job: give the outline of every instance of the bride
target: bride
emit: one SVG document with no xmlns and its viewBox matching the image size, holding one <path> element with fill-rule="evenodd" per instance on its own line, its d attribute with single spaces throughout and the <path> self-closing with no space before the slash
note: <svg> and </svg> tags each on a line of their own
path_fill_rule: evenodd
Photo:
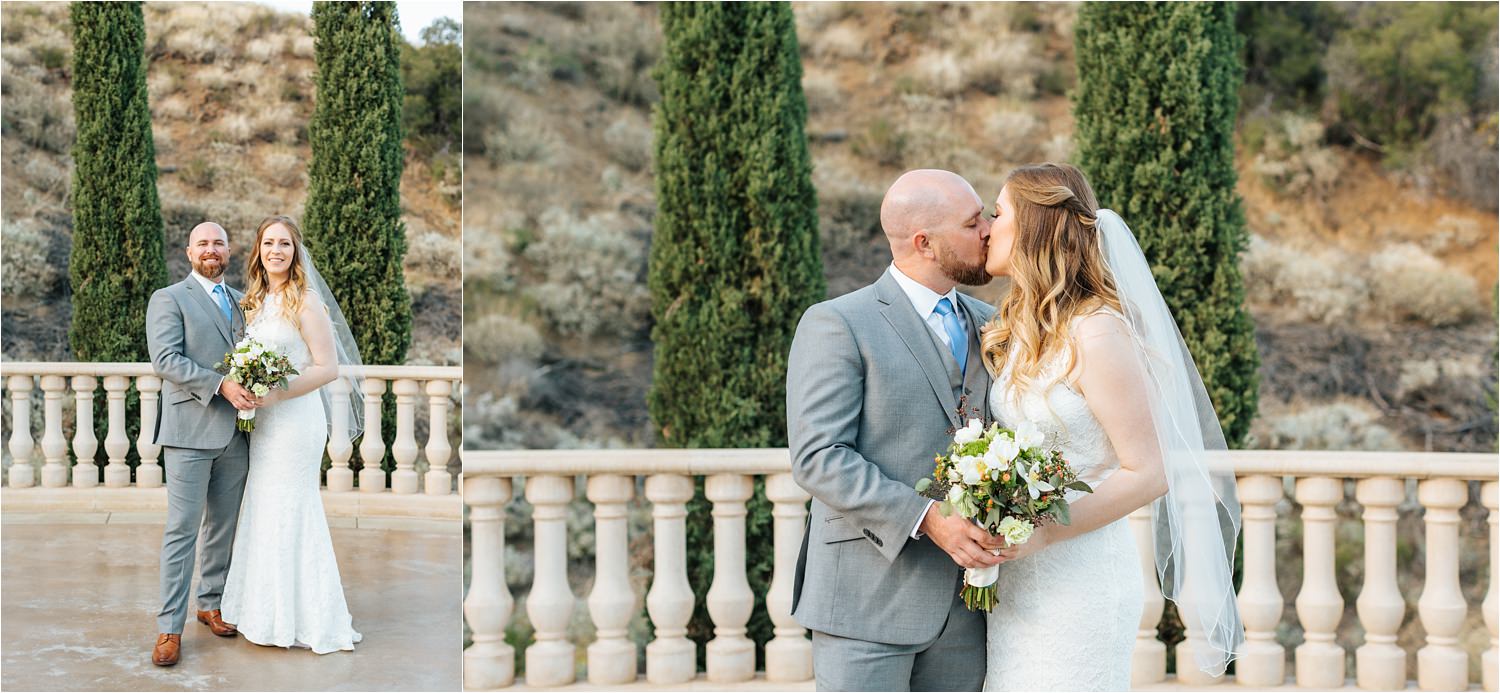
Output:
<svg viewBox="0 0 1500 693">
<path fill-rule="evenodd" d="M 990 399 L 993 416 L 1008 428 L 1026 420 L 1038 426 L 1096 492 L 1069 492 L 1071 524 L 1041 526 L 1027 543 L 1001 550 L 996 607 L 987 619 L 986 690 L 1125 690 L 1130 687 L 1132 655 L 1144 601 L 1142 569 L 1126 515 L 1154 503 L 1156 563 L 1165 596 L 1176 601 L 1187 627 L 1205 639 L 1208 646 L 1194 648 L 1194 662 L 1177 661 L 1220 676 L 1244 637 L 1230 579 L 1239 517 L 1232 472 L 1216 468 L 1204 451 L 1225 449 L 1224 437 L 1194 364 L 1133 235 L 1116 213 L 1099 208 L 1083 172 L 1064 163 L 1021 167 L 1009 175 L 996 203 L 986 267 L 991 275 L 1011 277 L 1012 286 L 983 337 L 984 363 L 995 377 Z"/>
<path fill-rule="evenodd" d="M 358 365 L 357 351 L 335 301 L 306 254 L 298 226 L 287 216 L 273 216 L 260 223 L 255 250 L 248 262 L 246 294 L 241 304 L 248 316 L 247 336 L 286 353 L 298 372 L 284 389 L 274 389 L 259 403 L 249 447 L 249 471 L 237 527 L 222 608 L 223 618 L 253 643 L 285 647 L 304 646 L 319 654 L 351 649 L 362 637 L 352 627 L 320 494 L 320 468 L 333 412 L 323 387 L 339 378 L 339 365 Z M 358 407 L 351 407 L 350 420 L 358 429 Z"/>
</svg>

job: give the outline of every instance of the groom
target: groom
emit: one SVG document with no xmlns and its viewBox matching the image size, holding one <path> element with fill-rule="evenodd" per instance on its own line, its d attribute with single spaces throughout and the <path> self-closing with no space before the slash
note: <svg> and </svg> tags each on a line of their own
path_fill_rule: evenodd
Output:
<svg viewBox="0 0 1500 693">
<path fill-rule="evenodd" d="M 230 252 L 228 235 L 220 225 L 207 221 L 191 229 L 186 253 L 193 270 L 186 280 L 153 292 L 147 311 L 147 342 L 155 374 L 165 380 L 155 442 L 163 447 L 168 505 L 160 562 L 162 608 L 157 618 L 159 632 L 151 661 L 160 667 L 177 664 L 186 617 L 198 534 L 201 526 L 203 555 L 196 617 L 216 635 L 232 637 L 236 629 L 222 621 L 218 604 L 227 577 L 231 549 L 247 473 L 248 443 L 246 435 L 236 429 L 236 410 L 250 410 L 259 405 L 254 395 L 212 369 L 233 348 L 244 329 L 245 319 L 238 306 L 243 294 L 224 285 L 223 276 Z"/>
<path fill-rule="evenodd" d="M 981 361 L 978 331 L 994 314 L 990 305 L 955 291 L 957 284 L 982 285 L 991 279 L 984 269 L 989 229 L 980 198 L 964 179 L 948 171 L 918 170 L 905 173 L 886 192 L 879 218 L 891 248 L 893 263 L 873 285 L 810 307 L 800 321 L 790 352 L 787 380 L 788 432 L 794 479 L 814 497 L 796 574 L 792 612 L 811 631 L 817 690 L 979 690 L 985 674 L 985 622 L 983 613 L 968 611 L 959 597 L 961 569 L 999 563 L 986 549 L 1000 548 L 1004 542 L 958 516 L 943 517 L 932 502 L 913 491 L 914 482 L 932 474 L 934 459 L 951 441 L 951 430 L 962 425 L 957 408 L 966 401 L 965 418 L 988 408 L 989 376 Z"/>
</svg>

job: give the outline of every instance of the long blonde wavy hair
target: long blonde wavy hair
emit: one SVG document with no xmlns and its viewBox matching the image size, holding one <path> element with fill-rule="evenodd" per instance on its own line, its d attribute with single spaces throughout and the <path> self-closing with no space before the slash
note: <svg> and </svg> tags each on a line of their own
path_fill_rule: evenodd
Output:
<svg viewBox="0 0 1500 693">
<path fill-rule="evenodd" d="M 1098 202 L 1083 172 L 1069 164 L 1044 163 L 1021 167 L 1011 172 L 1005 183 L 1014 206 L 1016 233 L 1010 257 L 1011 288 L 981 337 L 983 362 L 992 375 L 1000 374 L 1013 347 L 1016 353 L 1011 372 L 1013 394 L 1027 390 L 1037 380 L 1043 365 L 1061 349 L 1068 350 L 1067 366 L 1059 377 L 1065 377 L 1076 365 L 1078 353 L 1069 346 L 1072 319 L 1106 307 L 1122 311 L 1117 288 L 1100 250 L 1097 225 Z"/>
<path fill-rule="evenodd" d="M 277 290 L 283 315 L 300 329 L 299 315 L 308 287 L 306 270 L 302 262 L 303 238 L 299 227 L 291 217 L 276 214 L 263 220 L 257 230 L 253 249 L 247 262 L 246 275 L 247 287 L 241 306 L 249 320 L 253 320 L 256 311 L 261 307 L 271 289 L 268 273 L 260 257 L 260 249 L 264 234 L 271 227 L 279 224 L 287 228 L 293 242 L 293 256 L 289 268 L 289 278 Z"/>
</svg>

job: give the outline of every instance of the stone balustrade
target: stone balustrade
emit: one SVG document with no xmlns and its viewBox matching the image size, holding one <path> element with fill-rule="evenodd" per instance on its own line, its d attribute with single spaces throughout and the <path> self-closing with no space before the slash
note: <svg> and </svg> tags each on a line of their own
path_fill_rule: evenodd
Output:
<svg viewBox="0 0 1500 693">
<path fill-rule="evenodd" d="M 694 643 L 685 636 L 694 601 L 686 567 L 685 520 L 696 477 L 703 477 L 714 523 L 714 576 L 706 598 L 715 629 L 706 650 L 706 685 L 720 690 L 748 684 L 756 674 L 754 649 L 744 631 L 754 601 L 745 574 L 745 516 L 754 476 L 765 477 L 766 498 L 773 504 L 774 568 L 766 603 L 775 636 L 765 647 L 765 681 L 811 689 L 811 640 L 789 613 L 793 576 L 810 498 L 792 479 L 785 449 L 707 450 L 465 451 L 462 485 L 471 520 L 472 578 L 463 609 L 474 641 L 465 651 L 464 686 L 472 690 L 574 686 L 577 652 L 567 633 L 576 598 L 568 586 L 564 521 L 575 483 L 585 483 L 596 526 L 595 577 L 586 605 L 598 635 L 584 654 L 588 685 L 668 687 L 697 680 Z M 1496 691 L 1497 636 L 1495 563 L 1497 559 L 1497 457 L 1489 454 L 1261 451 L 1231 451 L 1217 457 L 1237 472 L 1243 523 L 1243 583 L 1237 597 L 1247 636 L 1232 674 L 1215 680 L 1192 670 L 1167 675 L 1167 647 L 1156 630 L 1164 607 L 1151 555 L 1151 513 L 1149 507 L 1130 516 L 1145 571 L 1147 597 L 1132 668 L 1135 687 L 1203 687 L 1211 685 L 1401 690 L 1414 680 L 1421 690 L 1463 690 L 1469 687 L 1470 658 L 1458 641 L 1469 610 L 1459 583 L 1459 514 L 1474 483 L 1488 515 L 1490 580 L 1482 608 L 1490 643 L 1479 658 L 1482 688 Z M 504 578 L 505 508 L 520 492 L 532 506 L 536 574 L 525 608 L 535 630 L 535 642 L 524 648 L 524 681 L 516 676 L 516 652 L 504 639 L 516 605 Z M 628 582 L 626 505 L 634 498 L 637 477 L 644 477 L 644 497 L 653 510 L 654 575 L 644 602 L 656 636 L 645 648 L 644 684 L 638 681 L 637 646 L 625 636 L 625 625 L 641 608 Z M 1335 636 L 1346 608 L 1335 577 L 1337 507 L 1352 498 L 1362 509 L 1364 575 L 1356 606 L 1365 641 L 1353 651 L 1353 664 Z M 1398 505 L 1423 507 L 1423 580 L 1416 616 L 1426 634 L 1411 672 L 1397 635 L 1408 609 L 1400 590 L 1396 557 Z M 1284 498 L 1301 504 L 1303 580 L 1293 603 L 1304 641 L 1290 653 L 1278 638 L 1287 596 L 1277 581 L 1276 520 Z M 1192 661 L 1195 633 L 1176 647 L 1176 662 Z"/>
<path fill-rule="evenodd" d="M 4 477 L 11 489 L 72 487 L 89 489 L 102 483 L 106 487 L 156 488 L 163 485 L 160 447 L 152 442 L 163 384 L 149 363 L 3 362 L 0 375 L 12 411 L 7 433 L 10 464 Z M 331 383 L 335 421 L 327 449 L 332 465 L 326 476 L 326 491 L 339 492 L 451 495 L 455 484 L 448 467 L 456 448 L 449 438 L 449 413 L 455 408 L 463 371 L 460 367 L 408 366 L 364 366 L 357 370 L 364 379 L 361 393 L 351 393 L 344 379 Z M 396 403 L 395 439 L 389 450 L 396 466 L 388 478 L 379 465 L 388 451 L 382 437 L 382 397 L 393 392 Z M 94 461 L 99 446 L 94 425 L 94 400 L 101 384 L 107 401 L 107 434 L 103 442 L 109 461 L 100 469 Z M 337 406 L 357 396 L 363 401 L 365 430 L 356 451 L 350 437 L 347 407 Z M 140 394 L 139 435 L 132 442 L 127 433 L 126 399 L 132 389 Z M 33 400 L 38 390 L 43 403 L 40 446 L 34 437 Z M 428 437 L 422 444 L 416 439 L 417 412 L 425 403 Z M 133 477 L 126 459 L 133 443 L 140 460 Z M 71 439 L 65 436 L 65 409 L 73 409 Z M 426 459 L 426 473 L 418 475 L 418 458 Z"/>
</svg>

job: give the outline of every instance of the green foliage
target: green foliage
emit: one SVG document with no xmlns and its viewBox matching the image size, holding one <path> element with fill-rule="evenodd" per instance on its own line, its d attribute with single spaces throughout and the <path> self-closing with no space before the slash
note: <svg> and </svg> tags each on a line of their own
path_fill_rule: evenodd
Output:
<svg viewBox="0 0 1500 693">
<path fill-rule="evenodd" d="M 317 73 L 317 104 L 309 127 L 312 155 L 304 223 L 308 247 L 343 310 L 366 364 L 402 364 L 411 340 L 411 303 L 404 281 L 402 264 L 406 249 L 405 228 L 401 216 L 399 184 L 403 167 L 403 92 L 400 69 L 400 46 L 394 2 L 317 2 L 313 9 Z"/>
<path fill-rule="evenodd" d="M 816 199 L 805 133 L 806 107 L 793 13 L 786 3 L 737 3 L 733 4 L 667 4 L 660 9 L 665 42 L 656 75 L 661 94 L 654 118 L 658 209 L 649 265 L 655 357 L 649 408 L 662 445 L 673 447 L 777 447 L 785 444 L 784 376 L 791 338 L 802 311 L 825 295 L 820 257 Z M 750 636 L 763 646 L 772 631 L 762 603 L 772 568 L 770 506 L 758 481 L 747 521 L 749 583 L 758 600 L 749 626 Z M 689 506 L 689 580 L 697 592 L 697 609 L 689 626 L 690 636 L 702 643 L 712 634 L 703 599 L 712 577 L 712 535 L 708 504 L 700 491 Z"/>
<path fill-rule="evenodd" d="M 1233 8 L 1226 4 L 1088 3 L 1080 10 L 1076 32 L 1079 84 L 1074 103 L 1081 165 L 1090 177 L 1102 204 L 1119 212 L 1131 225 L 1152 267 L 1154 275 L 1192 353 L 1231 447 L 1243 444 L 1257 407 L 1258 362 L 1253 326 L 1245 305 L 1238 258 L 1248 243 L 1243 212 L 1235 187 L 1233 134 L 1243 69 L 1239 62 L 1240 38 L 1234 31 Z"/>
<path fill-rule="evenodd" d="M 425 45 L 418 47 L 402 42 L 401 74 L 405 89 L 403 119 L 408 140 L 416 150 L 429 154 L 436 152 L 457 152 L 461 130 L 461 26 L 457 21 L 443 16 L 420 32 Z"/>
<path fill-rule="evenodd" d="M 73 98 L 77 134 L 72 153 L 75 163 L 71 194 L 74 223 L 69 267 L 73 306 L 70 340 L 74 358 L 83 361 L 143 361 L 149 359 L 145 338 L 145 310 L 152 292 L 168 283 L 162 247 L 163 229 L 156 184 L 157 172 L 147 96 L 143 13 L 139 3 L 75 3 L 70 10 L 74 44 L 73 65 Z"/>
<path fill-rule="evenodd" d="M 1246 41 L 1243 55 L 1246 71 L 1243 98 L 1250 105 L 1266 100 L 1275 106 L 1309 109 L 1315 109 L 1322 100 L 1326 82 L 1323 59 L 1334 37 L 1344 24 L 1345 11 L 1333 4 L 1312 2 L 1244 2 L 1236 4 L 1236 28 Z"/>
<path fill-rule="evenodd" d="M 1493 109 L 1495 87 L 1493 61 L 1498 7 L 1494 3 L 1376 3 L 1361 5 L 1352 12 L 1351 27 L 1337 36 L 1327 58 L 1328 86 L 1344 125 L 1354 133 L 1384 146 L 1407 147 L 1427 137 L 1444 116 L 1471 115 L 1483 120 Z"/>
</svg>

